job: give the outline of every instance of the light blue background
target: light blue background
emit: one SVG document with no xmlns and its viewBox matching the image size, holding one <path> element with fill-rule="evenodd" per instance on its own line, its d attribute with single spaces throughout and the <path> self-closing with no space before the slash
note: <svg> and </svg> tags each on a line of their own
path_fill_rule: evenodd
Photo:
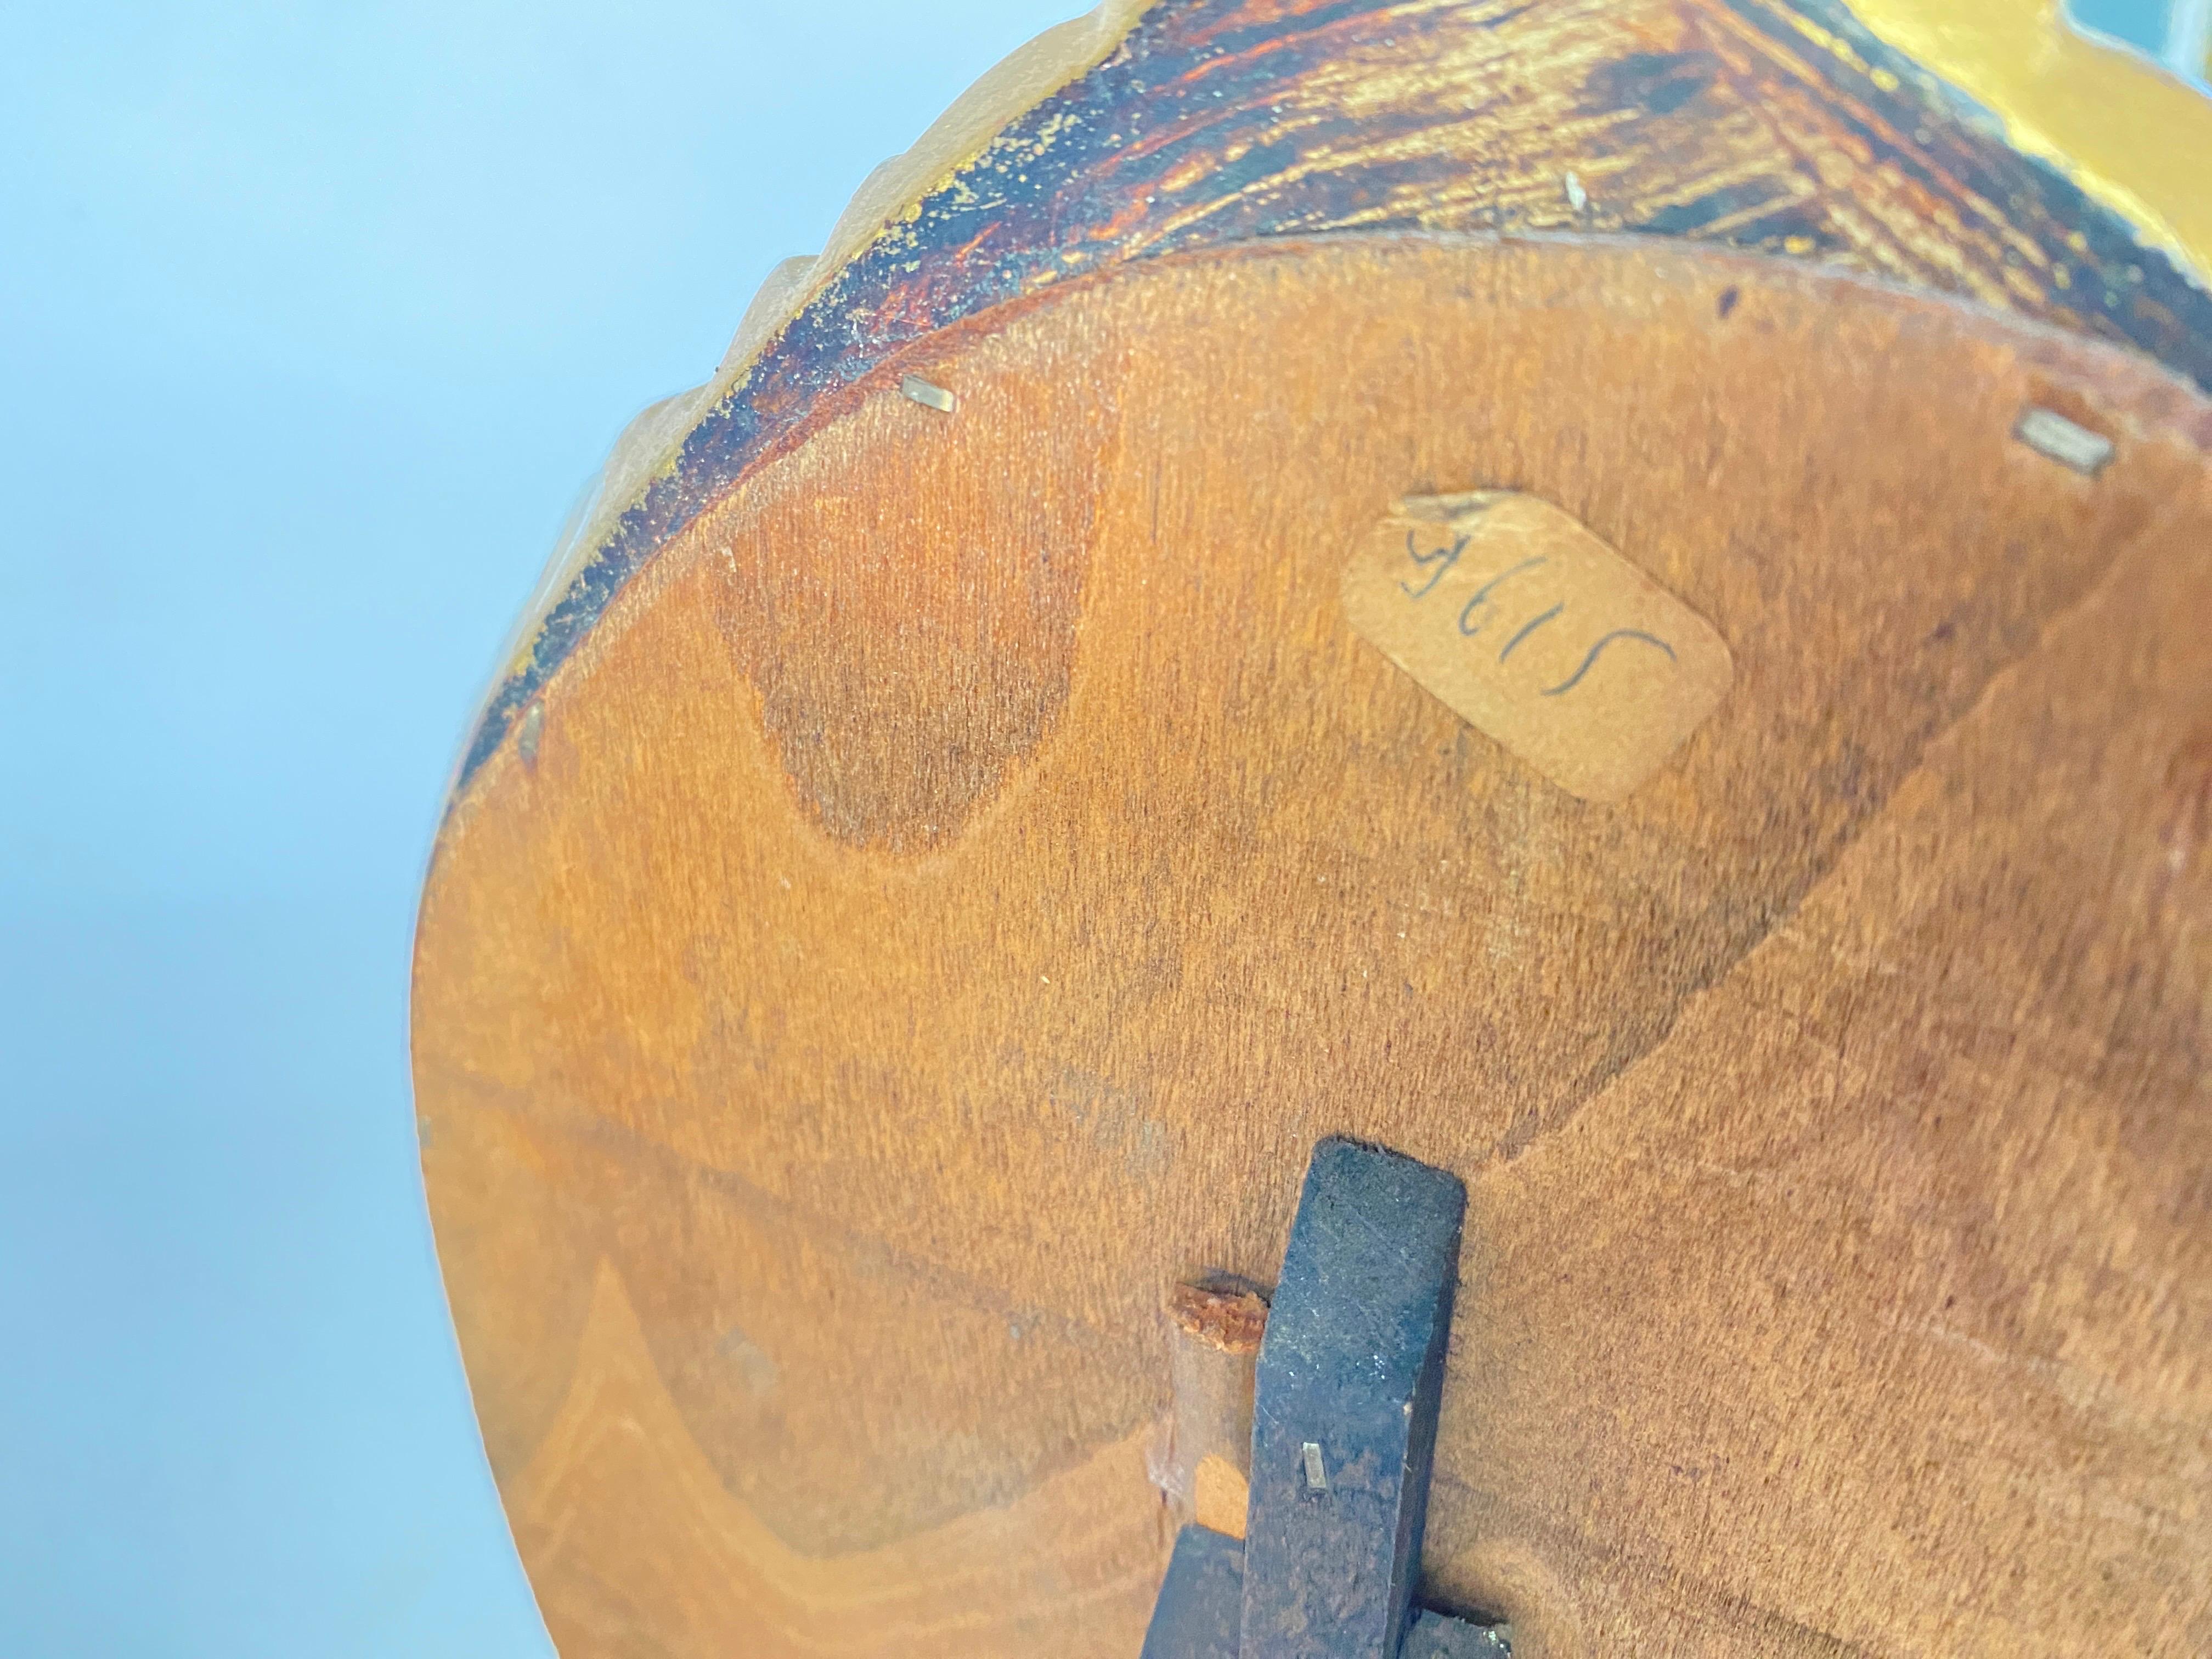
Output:
<svg viewBox="0 0 2212 1659">
<path fill-rule="evenodd" d="M 408 1097 L 404 996 L 413 899 L 447 771 L 504 633 L 575 493 L 632 410 L 710 372 L 756 283 L 779 257 L 817 247 L 852 189 L 1004 52 L 1073 8 L 1070 0 L 574 4 L 558 0 L 112 5 L 12 0 L 0 12 L 0 1651 L 13 1659 L 544 1656 L 548 1650 L 482 1463 L 424 1223 Z M 2161 0 L 2082 0 L 2088 22 L 2151 46 Z"/>
<path fill-rule="evenodd" d="M 577 4 L 554 0 L 94 4 L 9 0 L 0 10 L 0 1651 L 12 1659 L 543 1656 L 549 1651 L 484 1469 L 431 1252 L 414 1149 L 405 1054 L 407 960 L 415 893 L 447 771 L 501 641 L 578 489 L 634 410 L 710 373 L 756 284 L 779 257 L 817 248 L 852 190 L 998 57 L 1074 8 L 1065 0 Z"/>
</svg>

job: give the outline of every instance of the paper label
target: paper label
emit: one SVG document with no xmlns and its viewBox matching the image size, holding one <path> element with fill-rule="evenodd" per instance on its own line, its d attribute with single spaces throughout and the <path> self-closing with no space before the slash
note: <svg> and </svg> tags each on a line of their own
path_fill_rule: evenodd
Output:
<svg viewBox="0 0 2212 1659">
<path fill-rule="evenodd" d="M 1658 769 L 1717 705 L 1733 678 L 1728 647 L 1711 625 L 1558 506 L 1516 491 L 1488 491 L 1461 495 L 1407 499 L 1361 544 L 1344 577 L 1341 599 L 1356 629 L 1437 699 L 1565 791 L 1589 801 L 1619 800 Z"/>
</svg>

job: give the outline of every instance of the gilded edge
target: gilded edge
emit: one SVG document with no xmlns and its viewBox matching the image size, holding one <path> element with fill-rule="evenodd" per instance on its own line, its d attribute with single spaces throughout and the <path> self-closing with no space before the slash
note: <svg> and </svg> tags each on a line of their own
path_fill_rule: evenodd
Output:
<svg viewBox="0 0 2212 1659">
<path fill-rule="evenodd" d="M 834 393 L 928 332 L 1057 281 L 1141 258 L 1274 235 L 1348 231 L 1638 231 L 1845 264 L 2128 343 L 2212 390 L 2212 296 L 2135 225 L 2039 156 L 2021 153 L 1991 115 L 1870 32 L 1834 0 L 1174 0 L 1150 6 L 1111 0 L 1094 15 L 1050 33 L 963 98 L 910 156 L 871 177 L 819 261 L 779 268 L 709 386 L 647 412 L 658 440 L 626 447 L 647 459 L 609 483 L 573 556 L 557 556 L 459 766 L 454 802 L 632 574 Z M 1886 223 L 1823 179 L 1772 109 L 1811 100 L 1858 167 L 1916 206 L 1909 224 Z M 1772 154 L 1749 168 L 1721 136 L 1747 116 Z M 1498 167 L 1495 133 L 1520 125 L 1520 149 Z M 930 158 L 968 152 L 924 188 Z"/>
<path fill-rule="evenodd" d="M 2063 0 L 1848 0 L 1850 10 L 1873 35 L 1988 112 L 2014 147 L 2048 162 L 2137 227 L 2147 241 L 2192 266 L 2200 277 L 2212 276 L 2212 100 L 2180 79 L 2154 69 L 2131 51 L 2077 33 L 2064 15 Z"/>
</svg>

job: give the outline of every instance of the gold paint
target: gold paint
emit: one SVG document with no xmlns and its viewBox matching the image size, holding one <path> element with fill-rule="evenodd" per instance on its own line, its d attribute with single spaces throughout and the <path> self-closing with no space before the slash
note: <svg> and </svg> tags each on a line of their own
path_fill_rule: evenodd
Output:
<svg viewBox="0 0 2212 1659">
<path fill-rule="evenodd" d="M 2203 281 L 2212 266 L 2212 100 L 2132 54 L 2076 34 L 2061 14 L 2061 0 L 1845 0 L 1853 15 L 1876 36 L 1996 114 L 2014 147 L 2053 164 L 2093 198 L 2131 221 L 2145 240 L 2179 258 Z"/>
<path fill-rule="evenodd" d="M 533 665 L 543 623 L 611 534 L 617 520 L 655 479 L 674 472 L 684 439 L 713 409 L 726 400 L 769 344 L 854 256 L 890 227 L 916 222 L 932 191 L 958 179 L 961 168 L 988 149 L 1013 118 L 1091 70 L 1118 46 L 1156 0 L 1097 0 L 1090 12 L 1046 29 L 988 70 L 955 100 L 908 149 L 879 165 L 867 176 L 836 222 L 820 254 L 787 258 L 776 264 L 747 307 L 715 373 L 706 383 L 651 405 L 625 428 L 564 528 L 504 647 L 505 678 L 519 676 Z M 1047 122 L 1036 141 L 1041 149 L 1057 140 L 1066 121 Z M 497 681 L 486 692 L 487 703 L 501 689 Z"/>
</svg>

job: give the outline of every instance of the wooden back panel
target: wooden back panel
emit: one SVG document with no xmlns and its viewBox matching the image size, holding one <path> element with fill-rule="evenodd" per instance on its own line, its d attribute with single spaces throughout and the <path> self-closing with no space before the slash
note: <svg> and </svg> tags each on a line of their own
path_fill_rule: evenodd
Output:
<svg viewBox="0 0 2212 1659">
<path fill-rule="evenodd" d="M 2204 400 L 2138 359 L 1954 304 L 1755 258 L 1612 241 L 1405 237 L 1272 243 L 1119 267 L 928 334 L 838 394 L 626 586 L 453 811 L 427 890 L 417 954 L 416 1066 L 431 1199 L 487 1443 L 548 1618 L 566 1654 L 1133 1655 L 1169 1538 L 1147 1459 L 1169 1397 L 1167 1287 L 1194 1269 L 1271 1273 L 1313 1139 L 1350 1132 L 1458 1170 L 1473 1192 L 1426 1562 L 1437 1592 L 1510 1612 L 1527 1655 L 2194 1653 L 2212 1641 L 2212 1117 L 2204 1110 L 2212 1022 L 2212 503 Z M 1510 488 L 1558 506 L 1715 626 L 1734 659 L 1727 696 L 1652 779 L 1613 805 L 1575 799 L 1461 720 L 1346 625 L 1338 587 L 1356 547 L 1401 497 Z M 2013 436 L 2027 407 L 2048 407 L 2116 441 L 2111 465 L 2084 477 Z M 955 394 L 948 414 L 900 393 L 908 373 Z"/>
</svg>

